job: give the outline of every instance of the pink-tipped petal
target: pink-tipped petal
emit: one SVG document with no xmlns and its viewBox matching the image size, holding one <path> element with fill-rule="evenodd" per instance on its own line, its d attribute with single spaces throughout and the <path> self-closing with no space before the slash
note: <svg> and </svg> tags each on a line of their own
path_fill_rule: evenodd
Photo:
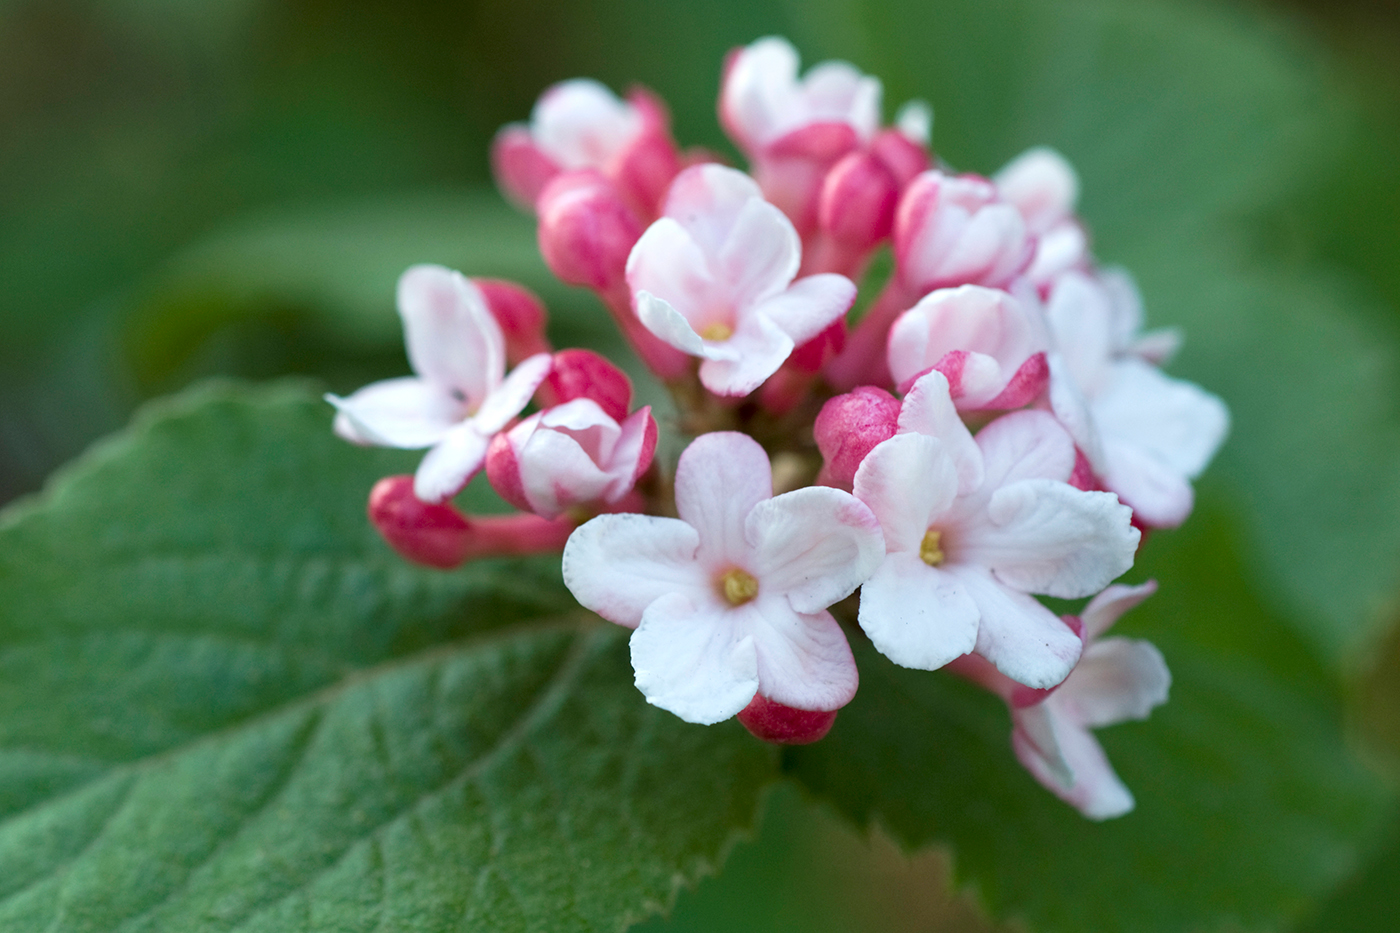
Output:
<svg viewBox="0 0 1400 933">
<path fill-rule="evenodd" d="M 560 172 L 560 166 L 539 149 L 528 127 L 522 124 L 511 124 L 501 128 L 491 145 L 491 162 L 494 176 L 501 191 L 518 206 L 528 211 L 533 211 L 537 198 L 546 185 Z"/>
<path fill-rule="evenodd" d="M 960 493 L 968 493 L 982 486 L 985 474 L 982 451 L 958 414 L 952 399 L 948 379 L 941 373 L 935 370 L 918 377 L 903 400 L 898 419 L 899 433 L 918 433 L 937 438 L 954 463 L 957 473 Z"/>
<path fill-rule="evenodd" d="M 873 576 L 862 586 L 858 621 L 878 651 L 900 666 L 922 670 L 935 670 L 972 651 L 976 645 L 980 615 L 978 607 L 958 577 L 926 564 L 916 552 L 889 553 Z"/>
<path fill-rule="evenodd" d="M 485 465 L 488 482 L 503 500 L 522 511 L 533 511 L 533 507 L 526 495 L 521 476 L 518 450 L 533 433 L 540 418 L 536 414 L 508 431 L 497 434 L 488 446 Z"/>
<path fill-rule="evenodd" d="M 729 719 L 745 708 L 757 693 L 760 682 L 760 664 L 754 641 L 735 613 L 709 603 L 699 603 L 680 593 L 669 593 L 647 607 L 630 643 L 636 686 L 651 704 L 667 710 L 689 722 L 708 725 Z"/>
<path fill-rule="evenodd" d="M 1018 368 L 999 394 L 984 404 L 985 410 L 1007 410 L 1020 408 L 1033 402 L 1044 393 L 1048 384 L 1050 372 L 1046 354 L 1042 352 L 1032 355 Z"/>
<path fill-rule="evenodd" d="M 563 553 L 562 571 L 565 584 L 582 605 L 614 623 L 634 628 L 642 621 L 644 611 L 653 602 L 671 593 L 701 601 L 712 598 L 710 579 L 694 560 L 700 541 L 695 528 L 680 520 L 626 513 L 599 515 L 578 528 L 570 537 Z"/>
</svg>

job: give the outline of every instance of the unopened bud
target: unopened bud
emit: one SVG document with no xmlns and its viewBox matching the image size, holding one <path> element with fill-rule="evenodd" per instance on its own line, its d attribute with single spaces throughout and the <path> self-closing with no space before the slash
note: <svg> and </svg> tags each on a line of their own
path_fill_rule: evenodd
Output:
<svg viewBox="0 0 1400 933">
<path fill-rule="evenodd" d="M 552 371 L 544 384 L 553 395 L 552 404 L 561 404 L 579 398 L 590 398 L 610 417 L 619 422 L 627 418 L 631 404 L 632 388 L 630 380 L 624 372 L 601 355 L 585 349 L 568 349 L 554 354 Z"/>
<path fill-rule="evenodd" d="M 869 152 L 855 152 L 844 157 L 827 173 L 821 189 L 818 218 L 821 229 L 849 249 L 862 252 L 873 248 L 890 234 L 899 193 L 899 183 L 882 161 Z"/>
<path fill-rule="evenodd" d="M 414 562 L 443 569 L 455 568 L 465 560 L 470 549 L 468 520 L 449 502 L 434 504 L 422 502 L 413 494 L 414 478 L 411 474 L 382 478 L 372 489 L 368 503 L 368 516 L 385 541 L 401 555 Z"/>
<path fill-rule="evenodd" d="M 878 134 L 872 142 L 870 149 L 871 154 L 880 161 L 893 176 L 901 189 L 921 173 L 929 169 L 932 163 L 928 151 L 905 132 L 895 129 L 888 129 Z"/>
<path fill-rule="evenodd" d="M 503 280 L 474 277 L 473 282 L 481 292 L 491 314 L 501 328 L 504 337 L 507 363 L 512 367 L 533 355 L 550 352 L 551 347 L 545 333 L 547 317 L 543 304 L 535 294 L 522 286 Z"/>
<path fill-rule="evenodd" d="M 546 186 L 560 171 L 560 167 L 539 149 L 528 127 L 522 124 L 511 124 L 501 128 L 494 138 L 491 148 L 491 164 L 498 187 L 512 201 L 524 209 L 533 211 L 540 194 Z"/>
<path fill-rule="evenodd" d="M 548 184 L 538 199 L 537 210 L 539 216 L 538 241 L 545 260 L 552 272 L 565 282 L 604 291 L 614 290 L 624 286 L 627 257 L 642 233 L 641 223 L 625 202 L 615 185 L 596 172 L 580 171 L 560 175 Z"/>
<path fill-rule="evenodd" d="M 811 744 L 821 739 L 828 733 L 835 721 L 839 710 L 817 711 L 794 709 L 757 693 L 751 703 L 736 715 L 739 720 L 751 734 L 764 741 L 776 744 L 791 745 Z"/>
<path fill-rule="evenodd" d="M 825 403 L 814 424 L 814 436 L 825 461 L 820 480 L 825 484 L 847 489 L 851 488 L 855 474 L 861 462 L 874 447 L 896 433 L 901 403 L 888 392 L 872 386 L 861 386 L 849 393 L 831 398 Z"/>
</svg>

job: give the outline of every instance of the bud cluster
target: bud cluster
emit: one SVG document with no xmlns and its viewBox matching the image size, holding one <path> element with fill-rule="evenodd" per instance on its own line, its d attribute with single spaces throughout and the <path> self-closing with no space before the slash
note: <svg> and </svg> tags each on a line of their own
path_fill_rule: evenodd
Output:
<svg viewBox="0 0 1400 933">
<path fill-rule="evenodd" d="M 500 188 L 537 218 L 541 254 L 560 280 L 595 291 L 644 365 L 673 395 L 679 433 L 694 438 L 669 472 L 655 460 L 659 425 L 619 366 L 586 349 L 552 350 L 541 303 L 522 287 L 425 265 L 408 269 L 397 288 L 412 376 L 380 382 L 338 399 L 335 431 L 352 442 L 429 450 L 413 477 L 386 477 L 370 494 L 370 520 L 404 558 L 444 569 L 478 557 L 563 550 L 563 580 L 583 606 L 629 629 L 636 685 L 648 701 L 696 724 L 737 718 L 760 739 L 790 744 L 819 740 L 857 690 L 857 666 L 835 608 L 895 664 L 926 671 L 947 667 L 1006 700 L 1017 757 L 1040 782 L 1093 819 L 1121 815 L 1133 802 L 1089 730 L 1146 714 L 1166 699 L 1170 678 L 1160 654 L 1146 642 L 1100 636 L 1156 587 L 1110 585 L 1131 566 L 1145 530 L 1179 525 L 1193 508 L 1191 483 L 1224 439 L 1229 415 L 1219 399 L 1160 370 L 1179 342 L 1172 332 L 1143 332 L 1140 300 L 1127 274 L 1097 265 L 1075 208 L 1079 182 L 1064 158 L 1033 148 L 991 178 L 953 172 L 929 151 L 931 112 L 922 103 L 905 104 L 890 127 L 881 126 L 881 83 L 844 62 L 825 62 L 800 75 L 797 53 L 784 39 L 766 38 L 731 53 L 724 64 L 719 120 L 748 163 L 747 173 L 674 143 L 663 103 L 642 89 L 621 100 L 595 81 L 570 80 L 545 91 L 528 122 L 502 128 L 491 153 Z M 517 514 L 467 517 L 449 501 L 480 471 Z M 871 259 L 888 248 L 894 269 L 859 318 L 850 314 Z M 1090 600 L 1079 617 L 1053 614 L 1035 596 Z"/>
</svg>

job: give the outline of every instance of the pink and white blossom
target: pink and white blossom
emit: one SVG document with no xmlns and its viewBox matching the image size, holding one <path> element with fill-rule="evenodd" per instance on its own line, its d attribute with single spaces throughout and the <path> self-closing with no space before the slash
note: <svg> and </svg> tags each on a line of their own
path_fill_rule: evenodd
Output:
<svg viewBox="0 0 1400 933">
<path fill-rule="evenodd" d="M 901 666 L 932 670 L 974 650 L 1011 679 L 1033 688 L 1048 688 L 1062 681 L 1078 661 L 1082 645 L 1079 636 L 1029 594 L 1076 598 L 1095 593 L 1131 566 L 1140 534 L 1131 524 L 1131 512 L 1110 493 L 1080 491 L 1066 484 L 1075 464 L 1074 443 L 1050 415 L 1036 411 L 1015 412 L 990 423 L 972 439 L 956 416 L 943 375 L 932 371 L 915 385 L 918 397 L 907 421 L 923 423 L 931 432 L 907 431 L 878 444 L 865 458 L 855 474 L 854 494 L 875 512 L 885 537 L 886 557 L 862 590 L 858 620 L 878 650 Z"/>
<path fill-rule="evenodd" d="M 847 493 L 825 487 L 808 487 L 773 497 L 771 468 L 762 446 L 744 434 L 721 432 L 699 436 L 681 456 L 675 474 L 676 519 L 634 514 L 603 514 L 582 525 L 569 540 L 562 559 L 565 584 L 582 604 L 610 621 L 635 629 L 630 650 L 638 687 L 650 702 L 691 722 L 711 724 L 731 717 L 747 707 L 758 694 L 797 710 L 829 711 L 842 707 L 856 693 L 857 671 L 844 633 L 826 608 L 854 591 L 879 563 L 884 552 L 880 529 L 869 509 Z"/>
<path fill-rule="evenodd" d="M 678 175 L 667 197 L 664 216 L 645 231 L 628 258 L 626 272 L 638 319 L 656 338 L 685 353 L 702 359 L 699 375 L 705 387 L 718 395 L 741 396 L 753 391 L 779 368 L 797 346 L 816 336 L 844 314 L 854 300 L 856 289 L 850 280 L 835 274 L 816 275 L 793 281 L 801 262 L 801 244 L 789 219 L 764 199 L 752 179 L 740 172 L 712 163 L 690 168 Z"/>
<path fill-rule="evenodd" d="M 1169 353 L 1176 341 L 1173 332 L 1137 334 L 1142 318 L 1140 302 L 1130 280 L 1122 273 L 1108 272 L 1095 277 L 1073 270 L 1056 279 L 1045 312 L 1058 352 L 1051 365 L 1050 402 L 1056 415 L 1076 439 L 1104 487 L 1118 494 L 1146 526 L 1175 528 L 1189 515 L 1195 500 L 1190 481 L 1205 468 L 1228 432 L 1230 414 L 1221 400 L 1193 384 L 1167 376 L 1153 363 Z"/>
<path fill-rule="evenodd" d="M 1048 329 L 1033 295 L 1024 300 L 1002 290 L 969 285 L 954 289 L 941 289 L 925 297 L 894 321 L 888 337 L 888 367 L 895 384 L 903 388 L 932 367 L 946 375 L 959 410 L 1008 409 L 1020 407 L 1035 399 L 1045 388 L 1049 374 L 1046 352 L 1050 346 Z"/>
<path fill-rule="evenodd" d="M 916 296 L 939 288 L 967 284 L 1003 287 L 1024 270 L 1033 256 L 1034 240 L 1018 207 L 1001 199 L 996 186 L 981 176 L 969 175 L 948 175 L 932 169 L 913 180 L 905 190 L 898 208 L 894 233 L 897 274 Z"/>
<path fill-rule="evenodd" d="M 528 124 L 509 124 L 498 133 L 492 148 L 493 167 L 502 189 L 524 207 L 533 208 L 544 187 L 559 174 L 587 169 L 602 174 L 616 184 L 633 209 L 649 220 L 668 185 L 680 167 L 679 156 L 669 134 L 668 119 L 663 105 L 649 93 L 641 90 L 633 91 L 625 102 L 597 81 L 573 78 L 550 87 L 537 101 Z"/>
<path fill-rule="evenodd" d="M 994 179 L 999 194 L 1003 200 L 1016 206 L 1036 240 L 1035 255 L 1024 275 L 1039 287 L 1045 287 L 1060 273 L 1086 264 L 1088 260 L 1088 235 L 1075 215 L 1079 189 L 1078 176 L 1065 158 L 1049 147 L 1035 147 L 1020 155 L 1001 170 Z"/>
<path fill-rule="evenodd" d="M 482 467 L 490 439 L 522 411 L 550 370 L 550 356 L 542 353 L 527 358 L 506 377 L 505 340 L 479 289 L 461 274 L 437 265 L 417 265 L 403 273 L 397 287 L 397 305 L 404 325 L 407 354 L 415 376 L 375 382 L 346 398 L 326 395 L 338 410 L 334 428 L 339 435 L 356 443 L 412 449 L 431 448 L 415 473 L 414 494 L 425 503 L 439 503 L 457 493 Z"/>
</svg>

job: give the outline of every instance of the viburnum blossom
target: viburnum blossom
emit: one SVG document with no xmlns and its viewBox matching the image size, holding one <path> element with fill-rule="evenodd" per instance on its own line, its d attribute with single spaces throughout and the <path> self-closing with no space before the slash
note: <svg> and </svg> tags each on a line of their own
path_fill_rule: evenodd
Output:
<svg viewBox="0 0 1400 933">
<path fill-rule="evenodd" d="M 1229 415 L 1220 399 L 1160 371 L 1179 341 L 1172 331 L 1143 333 L 1140 299 L 1127 274 L 1099 267 L 1077 205 L 1081 181 L 1064 156 L 1037 146 L 990 177 L 951 169 L 930 150 L 931 110 L 915 102 L 884 124 L 880 81 L 846 62 L 823 62 L 801 75 L 797 50 L 770 36 L 729 54 L 719 97 L 719 122 L 748 160 L 742 171 L 673 141 L 664 103 L 640 88 L 622 97 L 586 78 L 547 88 L 529 119 L 499 131 L 491 155 L 500 188 L 534 215 L 543 262 L 560 281 L 592 290 L 668 404 L 659 425 L 648 405 L 633 410 L 632 383 L 617 363 L 583 348 L 552 349 L 541 303 L 525 288 L 423 265 L 407 270 L 397 290 L 413 377 L 373 384 L 335 403 L 337 432 L 354 442 L 431 448 L 414 476 L 386 476 L 369 492 L 368 519 L 405 559 L 441 569 L 488 557 L 563 551 L 563 579 L 580 604 L 628 629 L 636 685 L 647 701 L 695 724 L 737 718 L 759 740 L 791 744 L 820 740 L 860 680 L 843 625 L 860 627 L 886 659 L 916 670 L 948 669 L 993 691 L 1011 707 L 1015 753 L 1039 781 L 1094 820 L 1126 813 L 1133 802 L 1089 730 L 1146 713 L 1165 699 L 1170 677 L 1151 645 L 1099 635 L 1155 587 L 1112 585 L 1132 565 L 1145 528 L 1178 525 L 1192 509 L 1192 485 L 1226 435 Z M 484 464 L 489 484 L 515 512 L 466 516 L 449 500 Z M 853 317 L 857 286 L 882 248 L 894 258 L 883 288 Z M 1036 597 L 1091 600 L 1080 616 L 1055 614 Z M 662 427 L 691 440 L 671 469 Z"/>
<path fill-rule="evenodd" d="M 981 429 L 970 446 L 962 423 L 943 414 L 944 437 L 918 432 L 900 433 L 874 447 L 855 472 L 854 494 L 874 511 L 885 536 L 886 558 L 862 590 L 859 622 L 878 650 L 902 666 L 932 670 L 974 650 L 1015 681 L 1036 688 L 1053 687 L 1067 676 L 1080 656 L 1081 639 L 1028 593 L 1074 598 L 1095 594 L 1132 565 L 1140 533 L 1130 525 L 1131 512 L 1108 493 L 1079 491 L 1068 484 L 1075 458 L 1072 441 L 1047 413 L 1028 411 L 1006 415 Z M 919 381 L 917 404 L 952 411 L 946 380 L 935 371 Z"/>
<path fill-rule="evenodd" d="M 867 578 L 884 554 L 880 528 L 870 510 L 849 494 L 825 487 L 809 487 L 773 497 L 771 466 L 761 446 L 744 434 L 721 432 L 701 436 L 686 449 L 676 466 L 675 501 L 678 519 L 626 514 L 600 515 L 579 528 L 570 539 L 562 557 L 565 584 L 582 604 L 612 622 L 636 629 L 630 643 L 636 683 L 649 702 L 694 723 L 715 723 L 739 714 L 758 695 L 799 710 L 832 711 L 846 704 L 856 692 L 857 672 L 845 635 L 826 607 L 846 597 Z"/>
<path fill-rule="evenodd" d="M 353 442 L 401 448 L 431 448 L 417 470 L 414 489 L 419 499 L 433 504 L 456 494 L 483 465 L 490 439 L 524 408 L 551 368 L 548 353 L 528 357 L 506 378 L 504 337 L 477 287 L 460 274 L 440 266 L 422 265 L 410 268 L 399 280 L 397 294 L 410 364 L 417 375 L 374 383 L 345 398 L 326 396 L 338 409 L 336 432 Z"/>
<path fill-rule="evenodd" d="M 1229 414 L 1222 401 L 1193 384 L 1165 376 L 1154 364 L 1175 347 L 1174 333 L 1138 335 L 1142 315 L 1136 289 L 1122 273 L 1107 273 L 1097 278 L 1073 270 L 1057 278 L 1045 312 L 1060 356 L 1052 368 L 1050 400 L 1055 412 L 1074 435 L 1104 487 L 1118 494 L 1146 526 L 1175 527 L 1187 518 L 1195 501 L 1190 481 L 1203 470 L 1228 432 Z"/>
<path fill-rule="evenodd" d="M 703 386 L 718 395 L 747 395 L 774 373 L 798 345 L 817 335 L 848 309 L 857 293 L 852 281 L 836 274 L 813 275 L 793 282 L 801 261 L 801 244 L 791 223 L 775 206 L 763 200 L 756 184 L 744 174 L 712 163 L 687 169 L 673 181 L 662 218 L 648 228 L 630 254 L 626 276 L 634 295 L 637 316 L 652 333 L 675 348 L 704 360 L 699 372 Z"/>
<path fill-rule="evenodd" d="M 1160 653 L 1150 642 L 1134 639 L 1101 637 L 1120 617 L 1156 591 L 1155 581 L 1138 586 L 1111 585 L 1091 601 L 1078 619 L 1069 616 L 1066 621 L 1077 626 L 1086 642 L 1081 660 L 1069 677 L 1050 693 L 1025 690 L 973 656 L 958 660 L 953 669 L 1001 695 L 1011 710 L 1013 722 L 1012 745 L 1019 760 L 1040 783 L 1091 819 L 1101 820 L 1122 815 L 1134 809 L 1134 798 L 1113 769 L 1091 730 L 1127 721 L 1147 718 L 1152 709 L 1166 701 L 1172 678 Z"/>
</svg>

